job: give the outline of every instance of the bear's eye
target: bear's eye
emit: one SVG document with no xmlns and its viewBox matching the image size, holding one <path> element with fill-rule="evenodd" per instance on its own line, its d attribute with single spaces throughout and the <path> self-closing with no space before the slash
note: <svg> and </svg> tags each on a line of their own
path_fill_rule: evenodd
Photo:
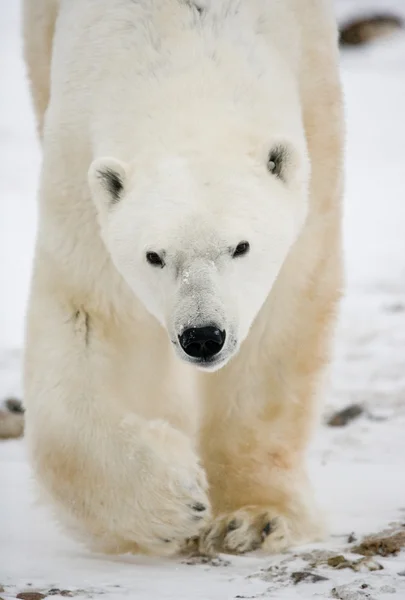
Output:
<svg viewBox="0 0 405 600">
<path fill-rule="evenodd" d="M 275 175 L 280 178 L 283 179 L 284 164 L 286 156 L 286 150 L 281 146 L 276 146 L 269 152 L 267 164 L 267 168 L 270 173 Z"/>
<path fill-rule="evenodd" d="M 146 259 L 149 264 L 153 266 L 157 266 L 161 268 L 165 266 L 164 260 L 157 253 L 153 252 L 147 252 L 146 255 Z"/>
<path fill-rule="evenodd" d="M 248 253 L 250 246 L 249 242 L 245 241 L 241 241 L 236 247 L 233 253 L 232 257 L 234 258 L 242 256 Z"/>
</svg>

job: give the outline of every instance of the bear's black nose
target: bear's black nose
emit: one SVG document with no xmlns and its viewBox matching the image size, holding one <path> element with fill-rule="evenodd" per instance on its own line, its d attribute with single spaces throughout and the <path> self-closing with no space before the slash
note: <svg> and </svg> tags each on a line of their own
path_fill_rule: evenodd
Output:
<svg viewBox="0 0 405 600">
<path fill-rule="evenodd" d="M 226 336 L 225 332 L 213 326 L 206 326 L 206 327 L 186 329 L 179 337 L 179 341 L 182 348 L 188 356 L 204 361 L 208 361 L 218 354 L 224 345 Z"/>
</svg>

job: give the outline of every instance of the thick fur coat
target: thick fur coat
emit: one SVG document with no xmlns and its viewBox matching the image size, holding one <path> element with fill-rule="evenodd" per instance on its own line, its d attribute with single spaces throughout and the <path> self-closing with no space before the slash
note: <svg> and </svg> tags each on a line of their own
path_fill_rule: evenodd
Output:
<svg viewBox="0 0 405 600">
<path fill-rule="evenodd" d="M 323 527 L 306 472 L 306 450 L 316 418 L 342 281 L 341 256 L 341 215 L 343 124 L 337 30 L 331 1 L 322 0 L 24 0 L 25 54 L 43 152 L 39 199 L 39 227 L 28 316 L 25 370 L 26 427 L 34 469 L 43 494 L 51 501 L 59 519 L 95 547 L 110 552 L 127 551 L 170 554 L 194 545 L 204 552 L 240 553 L 259 548 L 272 553 L 322 536 Z"/>
</svg>

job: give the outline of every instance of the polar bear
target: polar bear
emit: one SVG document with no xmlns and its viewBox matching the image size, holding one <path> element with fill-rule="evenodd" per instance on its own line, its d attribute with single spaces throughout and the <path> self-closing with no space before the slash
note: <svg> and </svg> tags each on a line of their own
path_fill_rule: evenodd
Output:
<svg viewBox="0 0 405 600">
<path fill-rule="evenodd" d="M 316 418 L 342 284 L 341 237 L 342 164 L 344 127 L 338 60 L 338 35 L 331 2 L 322 0 L 60 0 L 24 0 L 25 54 L 43 150 L 39 195 L 39 225 L 27 322 L 25 392 L 27 437 L 37 481 L 60 521 L 93 547 L 108 552 L 138 552 L 167 555 L 193 549 L 205 553 L 275 552 L 322 537 L 323 526 L 306 471 L 306 452 Z"/>
</svg>

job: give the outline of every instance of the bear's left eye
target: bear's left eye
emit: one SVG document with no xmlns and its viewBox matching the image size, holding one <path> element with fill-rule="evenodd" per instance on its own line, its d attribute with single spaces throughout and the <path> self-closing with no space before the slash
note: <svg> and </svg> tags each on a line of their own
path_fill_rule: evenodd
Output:
<svg viewBox="0 0 405 600">
<path fill-rule="evenodd" d="M 157 253 L 155 252 L 147 252 L 146 255 L 146 259 L 149 264 L 153 266 L 157 266 L 161 268 L 163 268 L 165 265 L 163 258 Z"/>
<path fill-rule="evenodd" d="M 250 248 L 250 244 L 246 241 L 241 241 L 236 247 L 233 253 L 232 257 L 235 258 L 247 254 Z"/>
</svg>

